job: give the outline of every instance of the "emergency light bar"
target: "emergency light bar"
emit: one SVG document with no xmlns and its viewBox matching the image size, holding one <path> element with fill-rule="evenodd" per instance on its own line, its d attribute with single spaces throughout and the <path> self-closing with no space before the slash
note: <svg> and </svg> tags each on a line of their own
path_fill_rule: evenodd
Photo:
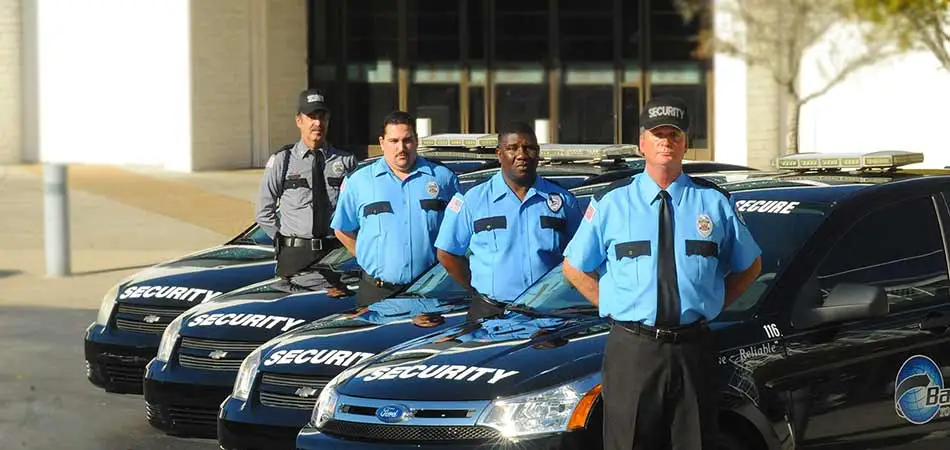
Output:
<svg viewBox="0 0 950 450">
<path fill-rule="evenodd" d="M 637 145 L 617 144 L 540 144 L 540 155 L 542 159 L 554 161 L 579 161 L 588 160 L 596 162 L 609 159 L 620 159 L 640 156 Z"/>
<path fill-rule="evenodd" d="M 448 133 L 432 135 L 420 138 L 419 147 L 441 147 L 439 148 L 452 147 L 469 149 L 490 148 L 496 148 L 498 145 L 498 134 L 457 133 Z"/>
<path fill-rule="evenodd" d="M 785 156 L 776 159 L 776 167 L 780 169 L 788 169 L 796 171 L 821 170 L 864 169 L 895 169 L 901 166 L 924 162 L 923 152 L 894 151 L 882 151 L 866 153 L 805 153 Z"/>
</svg>

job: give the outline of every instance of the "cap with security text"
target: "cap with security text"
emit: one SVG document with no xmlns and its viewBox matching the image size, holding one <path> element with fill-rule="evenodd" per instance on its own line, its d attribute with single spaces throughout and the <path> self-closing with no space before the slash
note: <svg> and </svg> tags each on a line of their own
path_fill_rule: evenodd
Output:
<svg viewBox="0 0 950 450">
<path fill-rule="evenodd" d="M 686 133 L 689 128 L 689 119 L 688 108 L 685 101 L 677 97 L 664 96 L 650 99 L 645 105 L 640 117 L 640 126 L 645 129 L 650 130 L 662 126 L 672 126 Z"/>
<path fill-rule="evenodd" d="M 298 104 L 298 112 L 303 114 L 308 115 L 320 110 L 329 111 L 324 94 L 318 89 L 307 89 L 300 93 Z"/>
</svg>

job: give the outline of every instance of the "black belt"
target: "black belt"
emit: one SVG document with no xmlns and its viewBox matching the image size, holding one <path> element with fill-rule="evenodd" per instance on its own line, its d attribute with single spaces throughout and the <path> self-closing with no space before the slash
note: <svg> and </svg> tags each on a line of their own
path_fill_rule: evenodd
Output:
<svg viewBox="0 0 950 450">
<path fill-rule="evenodd" d="M 685 342 L 694 340 L 705 335 L 709 329 L 705 320 L 701 320 L 690 324 L 669 328 L 659 328 L 646 325 L 641 322 L 619 321 L 612 319 L 608 319 L 611 323 L 625 330 L 635 334 L 652 338 L 656 340 L 670 343 Z"/>
<path fill-rule="evenodd" d="M 377 278 L 375 278 L 364 272 L 362 277 L 364 280 L 377 287 L 389 290 L 400 290 L 409 285 L 406 284 L 396 284 L 387 282 Z"/>
<path fill-rule="evenodd" d="M 314 239 L 297 237 L 287 237 L 281 236 L 280 239 L 281 246 L 288 247 L 310 247 L 310 249 L 315 251 L 328 250 L 334 248 L 337 242 L 335 239 L 325 238 L 318 238 Z"/>
</svg>

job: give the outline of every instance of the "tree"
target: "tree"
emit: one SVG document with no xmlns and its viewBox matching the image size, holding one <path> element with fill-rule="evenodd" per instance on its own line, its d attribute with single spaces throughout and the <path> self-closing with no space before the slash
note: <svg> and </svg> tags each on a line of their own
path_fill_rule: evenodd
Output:
<svg viewBox="0 0 950 450">
<path fill-rule="evenodd" d="M 944 69 L 950 71 L 950 20 L 950 0 L 854 0 L 854 14 L 860 19 L 868 21 L 878 26 L 875 31 L 887 34 L 898 41 L 903 49 L 912 50 L 927 49 L 938 59 Z"/>
<path fill-rule="evenodd" d="M 798 153 L 799 125 L 802 108 L 811 101 L 822 96 L 860 69 L 897 53 L 897 49 L 886 40 L 873 38 L 868 31 L 869 26 L 854 19 L 852 0 L 715 0 L 715 24 L 701 32 L 696 54 L 700 57 L 709 57 L 716 53 L 726 54 L 744 60 L 747 64 L 767 69 L 780 89 L 787 95 L 789 104 L 779 106 L 791 109 L 790 119 L 782 125 L 788 127 L 787 139 L 782 139 L 787 146 L 781 153 Z M 827 48 L 816 62 L 826 82 L 818 89 L 807 93 L 801 91 L 799 82 L 806 56 L 810 50 L 820 45 Z M 708 0 L 674 0 L 687 23 L 699 15 L 707 25 L 712 18 L 713 1 Z"/>
</svg>

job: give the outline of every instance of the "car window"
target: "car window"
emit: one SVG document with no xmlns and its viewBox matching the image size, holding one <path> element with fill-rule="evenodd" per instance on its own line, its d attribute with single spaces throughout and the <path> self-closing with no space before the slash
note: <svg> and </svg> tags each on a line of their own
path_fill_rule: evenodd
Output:
<svg viewBox="0 0 950 450">
<path fill-rule="evenodd" d="M 443 265 L 436 264 L 420 277 L 411 285 L 407 288 L 404 295 L 424 297 L 456 298 L 468 295 L 469 291 L 456 282 L 448 273 Z"/>
<path fill-rule="evenodd" d="M 861 219 L 845 234 L 819 266 L 817 276 L 822 293 L 826 294 L 838 283 L 857 283 L 884 287 L 893 309 L 914 302 L 946 301 L 948 284 L 947 261 L 934 205 L 930 197 L 903 201 L 873 212 Z"/>
</svg>

